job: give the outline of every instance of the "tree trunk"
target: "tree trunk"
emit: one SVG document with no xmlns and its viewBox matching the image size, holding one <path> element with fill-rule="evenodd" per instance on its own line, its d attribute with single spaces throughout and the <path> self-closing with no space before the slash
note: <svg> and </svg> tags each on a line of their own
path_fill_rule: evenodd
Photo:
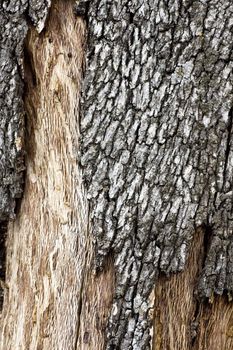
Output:
<svg viewBox="0 0 233 350">
<path fill-rule="evenodd" d="M 229 350 L 233 348 L 233 321 L 232 294 L 233 288 L 232 189 L 233 152 L 232 133 L 232 67 L 232 21 L 233 7 L 231 0 L 200 2 L 194 0 L 156 1 L 117 1 L 97 0 L 76 2 L 72 0 L 23 0 L 17 3 L 5 1 L 0 5 L 1 39 L 1 117 L 0 192 L 1 274 L 4 297 L 1 318 L 1 350 L 36 349 L 66 350 L 89 349 L 175 350 L 184 349 Z"/>
</svg>

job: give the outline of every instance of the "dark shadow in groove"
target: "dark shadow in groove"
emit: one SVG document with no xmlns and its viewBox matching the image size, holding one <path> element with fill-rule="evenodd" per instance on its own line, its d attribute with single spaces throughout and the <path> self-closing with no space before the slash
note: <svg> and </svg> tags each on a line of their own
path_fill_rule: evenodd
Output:
<svg viewBox="0 0 233 350">
<path fill-rule="evenodd" d="M 225 152 L 225 161 L 223 173 L 223 187 L 224 185 L 226 180 L 226 176 L 227 168 L 229 157 L 231 146 L 232 126 L 233 128 L 233 107 L 231 107 L 231 108 L 228 115 L 229 119 L 228 118 L 227 133 L 226 149 Z"/>
</svg>

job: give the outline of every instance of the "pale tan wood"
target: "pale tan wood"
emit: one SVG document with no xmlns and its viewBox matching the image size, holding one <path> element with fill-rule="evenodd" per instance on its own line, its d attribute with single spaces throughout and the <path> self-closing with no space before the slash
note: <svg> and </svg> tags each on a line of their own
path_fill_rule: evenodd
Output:
<svg viewBox="0 0 233 350">
<path fill-rule="evenodd" d="M 194 344 L 193 349 L 198 350 L 233 350 L 233 308 L 232 303 L 228 303 L 228 299 L 226 296 L 222 297 L 217 296 L 213 299 L 212 303 L 201 304 L 199 314 L 198 316 L 199 320 L 199 326 L 198 330 L 197 339 Z"/>
<path fill-rule="evenodd" d="M 158 281 L 155 288 L 154 334 L 154 350 L 169 349 L 188 349 L 191 341 L 191 331 L 190 326 L 194 318 L 195 308 L 195 299 L 193 293 L 195 286 L 195 282 L 202 262 L 200 249 L 203 243 L 203 240 L 200 231 L 197 235 L 193 245 L 187 266 L 184 272 L 177 275 L 172 275 L 171 277 L 161 276 Z"/>
<path fill-rule="evenodd" d="M 26 179 L 24 196 L 15 222 L 9 224 L 7 244 L 7 284 L 10 289 L 5 291 L 5 299 L 1 322 L 1 350 L 45 349 L 49 350 L 104 349 L 104 332 L 112 299 L 114 280 L 113 259 L 106 263 L 106 271 L 99 275 L 95 275 L 92 261 L 93 253 L 93 245 L 89 230 L 88 206 L 83 188 L 78 160 L 79 132 L 79 99 L 84 61 L 84 54 L 86 30 L 84 21 L 80 18 L 75 17 L 73 9 L 74 1 L 54 1 L 44 32 L 39 35 L 31 28 L 26 45 L 25 62 L 25 81 L 26 85 L 25 104 L 27 112 L 26 145 L 27 152 L 26 161 Z"/>
<path fill-rule="evenodd" d="M 57 349 L 64 350 L 81 349 L 82 345 L 77 346 L 79 334 L 81 309 L 83 304 L 82 299 L 88 292 L 88 288 L 84 287 L 87 275 L 94 281 L 90 264 L 93 251 L 91 239 L 88 230 L 88 209 L 82 186 L 78 161 L 79 113 L 78 109 L 85 40 L 85 23 L 79 18 L 75 17 L 73 10 L 74 1 L 54 1 L 45 30 L 39 36 L 35 30 L 31 29 L 26 43 L 25 72 L 26 89 L 25 102 L 27 113 L 26 144 L 26 179 L 24 195 L 16 221 L 9 224 L 7 244 L 7 284 L 10 290 L 6 291 L 1 324 L 1 350 Z M 91 295 L 95 300 L 94 309 L 103 303 L 102 295 Z M 96 311 L 92 308 L 90 318 L 94 317 Z M 88 319 L 87 312 L 84 319 Z M 81 336 L 79 343 L 83 341 Z M 106 277 L 104 273 L 102 279 Z"/>
</svg>

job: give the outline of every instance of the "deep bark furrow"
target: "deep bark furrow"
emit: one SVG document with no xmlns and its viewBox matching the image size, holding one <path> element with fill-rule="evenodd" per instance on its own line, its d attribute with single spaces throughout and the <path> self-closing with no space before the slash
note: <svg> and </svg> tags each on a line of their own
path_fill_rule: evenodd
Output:
<svg viewBox="0 0 233 350">
<path fill-rule="evenodd" d="M 90 3 L 88 14 L 89 32 L 89 43 L 81 128 L 82 136 L 82 164 L 91 207 L 94 234 L 96 241 L 96 268 L 101 268 L 107 255 L 113 250 L 115 256 L 116 278 L 115 298 L 108 327 L 108 349 L 149 349 L 150 333 L 149 306 L 148 297 L 160 270 L 168 274 L 183 269 L 194 228 L 201 225 L 211 226 L 210 245 L 198 288 L 199 296 L 210 297 L 214 291 L 221 295 L 224 290 L 233 291 L 232 234 L 232 135 L 229 127 L 232 104 L 232 22 L 233 6 L 231 1 L 212 0 L 205 3 L 197 1 L 130 1 L 117 1 L 95 0 Z"/>
</svg>

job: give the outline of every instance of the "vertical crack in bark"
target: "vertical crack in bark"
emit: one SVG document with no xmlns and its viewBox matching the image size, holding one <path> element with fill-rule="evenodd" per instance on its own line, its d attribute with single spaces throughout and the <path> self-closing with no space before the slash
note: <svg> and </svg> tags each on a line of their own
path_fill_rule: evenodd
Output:
<svg viewBox="0 0 233 350">
<path fill-rule="evenodd" d="M 207 257 L 201 275 L 198 291 L 200 296 L 209 298 L 214 292 L 220 294 L 225 290 L 233 291 L 233 265 L 231 257 L 233 253 L 232 232 L 233 227 L 232 208 L 232 167 L 233 147 L 231 139 L 232 77 L 233 63 L 231 39 L 231 19 L 233 8 L 231 1 L 188 2 L 175 0 L 172 4 L 162 1 L 150 1 L 132 0 L 129 5 L 126 0 L 116 1 L 95 0 L 90 3 L 88 12 L 89 32 L 86 76 L 84 90 L 83 115 L 81 123 L 82 143 L 82 163 L 91 211 L 96 248 L 96 266 L 101 269 L 110 249 L 114 251 L 116 274 L 116 288 L 114 301 L 107 332 L 107 349 L 146 349 L 150 347 L 150 326 L 148 298 L 159 272 L 169 273 L 183 270 L 194 227 L 209 225 L 213 230 Z"/>
<path fill-rule="evenodd" d="M 76 1 L 75 3 L 74 10 L 76 15 L 82 18 L 86 21 L 86 22 L 88 26 L 88 12 L 90 4 L 90 1 L 88 0 L 84 1 Z"/>
</svg>

